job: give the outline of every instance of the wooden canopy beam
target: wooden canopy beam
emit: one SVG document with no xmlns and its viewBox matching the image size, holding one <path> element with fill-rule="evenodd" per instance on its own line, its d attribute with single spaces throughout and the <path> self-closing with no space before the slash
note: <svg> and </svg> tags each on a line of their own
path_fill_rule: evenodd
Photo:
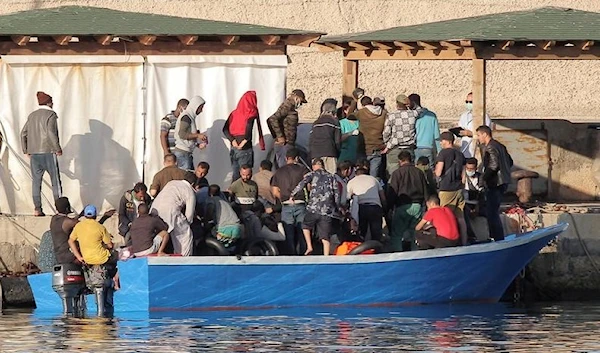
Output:
<svg viewBox="0 0 600 353">
<path fill-rule="evenodd" d="M 111 44 L 113 40 L 114 37 L 111 35 L 102 35 L 100 36 L 96 36 L 95 38 L 96 42 L 103 46 L 106 46 Z"/>
<path fill-rule="evenodd" d="M 439 50 L 440 48 L 439 43 L 433 43 L 421 41 L 419 41 L 418 40 L 417 45 L 425 49 L 426 50 Z"/>
<path fill-rule="evenodd" d="M 315 47 L 321 52 L 327 53 L 336 51 L 335 49 L 327 45 L 319 43 L 314 42 L 309 46 L 314 47 Z"/>
<path fill-rule="evenodd" d="M 232 35 L 228 36 L 220 36 L 219 38 L 221 42 L 227 45 L 231 45 L 239 41 L 240 40 L 240 36 Z"/>
<path fill-rule="evenodd" d="M 198 39 L 198 36 L 194 35 L 186 35 L 184 36 L 179 36 L 177 37 L 181 43 L 187 46 L 193 45 Z"/>
<path fill-rule="evenodd" d="M 539 42 L 535 42 L 535 45 L 545 51 L 549 51 L 550 50 L 556 45 L 556 41 L 543 41 Z"/>
<path fill-rule="evenodd" d="M 587 51 L 594 45 L 594 41 L 590 41 L 592 40 L 588 41 L 585 41 L 581 47 L 581 50 L 586 51 Z"/>
<path fill-rule="evenodd" d="M 307 35 L 290 35 L 285 38 L 285 43 L 288 45 L 292 45 L 299 46 L 308 47 L 316 41 L 320 39 L 321 35 L 309 34 Z"/>
<path fill-rule="evenodd" d="M 350 47 L 350 46 L 343 43 L 325 43 L 325 45 L 335 50 L 340 51 L 344 51 L 349 49 Z"/>
<path fill-rule="evenodd" d="M 470 60 L 476 57 L 474 48 L 465 48 L 460 50 L 383 50 L 361 51 L 348 51 L 344 57 L 348 60 Z"/>
<path fill-rule="evenodd" d="M 482 59 L 474 59 L 472 68 L 473 72 L 472 90 L 473 102 L 473 136 L 476 136 L 476 129 L 484 124 L 486 111 L 486 60 Z"/>
<path fill-rule="evenodd" d="M 461 46 L 452 42 L 448 41 L 440 41 L 440 44 L 441 46 L 450 50 L 457 50 L 461 48 Z"/>
<path fill-rule="evenodd" d="M 515 42 L 511 40 L 507 41 L 506 41 L 502 44 L 501 45 L 501 50 L 506 51 L 510 49 L 510 47 L 514 46 Z"/>
<path fill-rule="evenodd" d="M 370 44 L 374 47 L 380 50 L 395 50 L 395 46 L 392 44 L 387 43 L 383 42 L 378 42 L 374 41 Z"/>
<path fill-rule="evenodd" d="M 149 46 L 153 44 L 157 37 L 158 36 L 152 35 L 144 35 L 136 37 L 138 40 L 142 45 Z"/>
<path fill-rule="evenodd" d="M 349 60 L 343 59 L 343 73 L 342 75 L 343 95 L 351 97 L 353 92 L 358 86 L 358 64 L 359 66 L 358 60 Z"/>
<path fill-rule="evenodd" d="M 417 49 L 416 46 L 406 43 L 407 42 L 393 41 L 394 45 L 402 49 L 403 50 L 412 50 Z"/>
<path fill-rule="evenodd" d="M 372 48 L 372 47 L 356 42 L 349 42 L 348 45 L 356 50 L 362 51 L 371 50 Z"/>
<path fill-rule="evenodd" d="M 281 37 L 276 35 L 268 35 L 264 36 L 260 36 L 260 38 L 263 42 L 264 43 L 270 46 L 275 45 L 280 41 Z"/>
<path fill-rule="evenodd" d="M 29 42 L 31 38 L 31 36 L 21 35 L 17 36 L 13 36 L 11 37 L 12 41 L 18 45 L 19 46 L 26 46 Z"/>
<path fill-rule="evenodd" d="M 63 35 L 59 36 L 54 36 L 53 38 L 55 42 L 59 45 L 63 46 L 68 45 L 71 40 L 72 36 L 68 35 Z"/>
</svg>

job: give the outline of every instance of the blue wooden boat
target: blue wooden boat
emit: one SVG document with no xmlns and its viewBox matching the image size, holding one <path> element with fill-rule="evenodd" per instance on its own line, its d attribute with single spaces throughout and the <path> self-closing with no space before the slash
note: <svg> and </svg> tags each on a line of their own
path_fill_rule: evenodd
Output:
<svg viewBox="0 0 600 353">
<path fill-rule="evenodd" d="M 449 302 L 497 302 L 515 277 L 539 252 L 551 240 L 555 238 L 569 226 L 564 223 L 519 235 L 511 235 L 502 241 L 462 247 L 387 254 L 348 256 L 266 257 L 154 257 L 135 259 L 119 263 L 121 288 L 114 296 L 116 312 L 157 311 L 225 310 L 309 306 L 365 306 L 444 303 Z M 28 276 L 38 311 L 61 312 L 62 305 L 58 295 L 52 290 L 50 273 Z M 91 297 L 88 301 L 88 310 L 95 311 Z"/>
</svg>

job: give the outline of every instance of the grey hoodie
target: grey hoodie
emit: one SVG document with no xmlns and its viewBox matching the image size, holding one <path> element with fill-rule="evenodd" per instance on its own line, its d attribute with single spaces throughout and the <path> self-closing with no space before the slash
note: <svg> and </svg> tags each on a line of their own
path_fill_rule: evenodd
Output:
<svg viewBox="0 0 600 353">
<path fill-rule="evenodd" d="M 196 140 L 188 140 L 184 138 L 188 133 L 195 133 L 197 129 L 195 121 L 197 116 L 196 111 L 201 105 L 205 104 L 205 100 L 199 96 L 195 96 L 191 98 L 187 107 L 180 115 L 177 120 L 175 128 L 175 147 L 180 150 L 192 153 L 196 144 Z"/>
</svg>

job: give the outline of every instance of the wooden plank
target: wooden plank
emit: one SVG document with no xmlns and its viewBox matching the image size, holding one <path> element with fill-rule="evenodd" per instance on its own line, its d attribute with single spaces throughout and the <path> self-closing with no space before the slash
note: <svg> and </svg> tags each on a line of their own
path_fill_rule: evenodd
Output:
<svg viewBox="0 0 600 353">
<path fill-rule="evenodd" d="M 143 36 L 138 36 L 137 38 L 140 43 L 146 46 L 149 46 L 153 44 L 157 37 L 154 35 L 141 35 Z"/>
<path fill-rule="evenodd" d="M 24 46 L 28 44 L 31 38 L 32 37 L 28 36 L 21 35 L 19 36 L 13 36 L 11 37 L 12 41 L 18 45 L 19 46 Z"/>
<path fill-rule="evenodd" d="M 72 36 L 68 35 L 64 35 L 60 36 L 54 36 L 53 38 L 55 42 L 59 45 L 64 46 L 68 45 L 71 40 Z"/>
<path fill-rule="evenodd" d="M 335 50 L 340 51 L 348 50 L 350 47 L 349 45 L 341 43 L 325 43 L 327 46 Z"/>
<path fill-rule="evenodd" d="M 270 46 L 272 45 L 276 45 L 280 40 L 281 38 L 280 36 L 272 35 L 267 35 L 265 36 L 260 36 L 260 39 L 266 44 Z"/>
<path fill-rule="evenodd" d="M 473 75 L 472 79 L 473 107 L 473 135 L 476 136 L 476 128 L 484 124 L 484 119 L 486 111 L 486 60 L 482 59 L 473 59 L 472 75 Z"/>
<path fill-rule="evenodd" d="M 439 50 L 440 48 L 438 43 L 432 43 L 420 41 L 417 42 L 418 45 L 426 50 Z"/>
<path fill-rule="evenodd" d="M 551 50 L 556 44 L 556 41 L 537 41 L 539 42 L 535 42 L 535 45 L 545 51 Z"/>
<path fill-rule="evenodd" d="M 261 42 L 239 42 L 229 46 L 219 42 L 197 42 L 192 45 L 187 46 L 178 41 L 158 41 L 148 46 L 138 42 L 129 43 L 125 46 L 121 43 L 115 42 L 104 46 L 94 41 L 82 41 L 65 46 L 61 46 L 53 41 L 44 41 L 36 43 L 31 42 L 26 46 L 19 46 L 12 41 L 0 41 L 0 55 L 37 55 L 41 54 L 48 55 L 120 55 L 124 54 L 137 55 L 286 55 L 286 49 L 285 45 L 268 46 Z"/>
<path fill-rule="evenodd" d="M 374 49 L 372 47 L 356 42 L 349 42 L 348 45 L 356 50 L 363 51 Z"/>
<path fill-rule="evenodd" d="M 380 50 L 395 50 L 395 46 L 392 44 L 384 42 L 371 42 L 371 45 L 375 48 L 379 49 Z"/>
<path fill-rule="evenodd" d="M 412 50 L 417 49 L 415 45 L 404 42 L 397 41 L 393 41 L 394 45 L 402 49 L 403 50 Z"/>
<path fill-rule="evenodd" d="M 506 51 L 510 49 L 510 47 L 514 46 L 515 42 L 511 40 L 507 41 L 506 41 L 502 44 L 501 45 L 501 50 Z"/>
<path fill-rule="evenodd" d="M 590 41 L 585 41 L 581 47 L 582 50 L 587 51 L 594 45 L 594 41 Z"/>
<path fill-rule="evenodd" d="M 103 46 L 110 45 L 112 42 L 114 37 L 111 35 L 103 35 L 101 36 L 96 36 L 95 39 L 99 44 Z"/>
<path fill-rule="evenodd" d="M 587 50 L 583 50 L 579 47 L 575 46 L 556 46 L 549 50 L 544 50 L 538 47 L 515 46 L 504 52 L 499 48 L 488 47 L 478 49 L 478 57 L 489 60 L 596 60 L 600 59 L 600 46 L 590 46 Z"/>
<path fill-rule="evenodd" d="M 349 60 L 470 60 L 476 57 L 474 48 L 462 48 L 458 50 L 384 50 L 362 51 L 350 51 L 345 54 L 345 58 Z"/>
<path fill-rule="evenodd" d="M 440 44 L 441 46 L 450 50 L 457 50 L 461 48 L 460 44 L 459 44 L 460 42 L 457 44 L 453 42 L 449 41 L 440 41 Z"/>
<path fill-rule="evenodd" d="M 313 42 L 310 46 L 310 47 L 314 47 L 318 49 L 321 52 L 327 53 L 336 51 L 335 49 L 329 46 L 319 43 Z"/>
<path fill-rule="evenodd" d="M 307 35 L 290 35 L 285 38 L 285 43 L 288 45 L 292 45 L 299 46 L 308 47 L 316 41 L 320 39 L 321 35 L 315 34 L 311 34 Z"/>
<path fill-rule="evenodd" d="M 187 46 L 192 45 L 198 40 L 198 36 L 194 35 L 186 35 L 184 36 L 179 36 L 177 37 L 181 43 Z"/>
<path fill-rule="evenodd" d="M 343 59 L 343 72 L 342 76 L 343 82 L 342 81 L 343 87 L 343 95 L 350 96 L 351 98 L 354 89 L 358 87 L 358 60 L 349 60 Z"/>
<path fill-rule="evenodd" d="M 240 36 L 231 35 L 229 36 L 221 36 L 219 37 L 221 41 L 221 42 L 227 45 L 232 45 L 232 44 L 237 42 L 240 40 Z"/>
</svg>

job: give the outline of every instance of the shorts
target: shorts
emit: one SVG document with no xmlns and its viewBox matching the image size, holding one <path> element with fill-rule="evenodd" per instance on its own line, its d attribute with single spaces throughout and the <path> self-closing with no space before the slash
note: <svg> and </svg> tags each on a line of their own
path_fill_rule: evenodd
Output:
<svg viewBox="0 0 600 353">
<path fill-rule="evenodd" d="M 146 256 L 157 253 L 162 243 L 163 239 L 161 236 L 158 235 L 154 237 L 153 241 L 153 245 L 149 248 L 145 250 L 138 252 L 134 254 L 136 257 L 141 257 Z"/>
<path fill-rule="evenodd" d="M 329 217 L 308 212 L 307 212 L 305 216 L 302 225 L 302 229 L 315 230 L 316 237 L 320 240 L 329 240 L 332 233 L 333 225 L 333 218 Z"/>
</svg>

